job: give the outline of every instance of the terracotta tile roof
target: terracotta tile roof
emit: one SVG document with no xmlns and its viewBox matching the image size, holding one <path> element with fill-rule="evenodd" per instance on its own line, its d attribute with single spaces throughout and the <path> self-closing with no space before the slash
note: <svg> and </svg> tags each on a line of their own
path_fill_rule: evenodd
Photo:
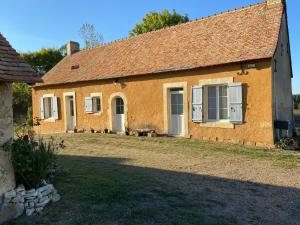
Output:
<svg viewBox="0 0 300 225">
<path fill-rule="evenodd" d="M 19 82 L 24 82 L 31 83 L 40 82 L 42 81 L 37 75 L 33 69 L 23 60 L 22 60 L 20 56 L 11 46 L 1 33 L 0 34 L 0 81 Z"/>
<path fill-rule="evenodd" d="M 267 58 L 271 58 L 274 54 L 277 42 L 283 10 L 283 6 L 281 3 L 269 5 L 266 1 L 255 5 L 223 13 L 209 17 L 189 22 L 164 29 L 132 37 L 87 50 L 81 51 L 65 58 L 43 77 L 44 85 L 75 82 L 93 80 L 158 73 L 165 71 L 179 70 L 217 65 L 256 59 Z M 72 65 L 79 65 L 78 69 L 71 69 Z"/>
</svg>

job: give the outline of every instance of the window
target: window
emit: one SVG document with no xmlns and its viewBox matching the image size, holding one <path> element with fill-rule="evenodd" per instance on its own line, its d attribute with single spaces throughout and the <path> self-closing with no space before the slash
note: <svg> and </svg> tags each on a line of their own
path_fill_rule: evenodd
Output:
<svg viewBox="0 0 300 225">
<path fill-rule="evenodd" d="M 207 115 L 208 121 L 228 120 L 228 101 L 227 86 L 207 86 Z"/>
<path fill-rule="evenodd" d="M 173 93 L 171 89 L 171 114 L 174 115 L 183 115 L 183 91 L 173 91 Z"/>
<path fill-rule="evenodd" d="M 85 112 L 90 114 L 94 114 L 98 115 L 102 111 L 101 102 L 102 94 L 100 93 L 92 93 L 90 96 L 86 97 L 85 98 Z"/>
<path fill-rule="evenodd" d="M 100 96 L 95 96 L 97 97 L 92 97 L 92 103 L 93 113 L 99 113 L 101 110 L 101 103 Z"/>
<path fill-rule="evenodd" d="M 54 97 L 51 93 L 51 95 L 44 95 L 44 96 L 40 98 L 40 117 L 42 120 L 47 119 L 52 119 L 57 120 L 58 118 L 58 99 L 55 95 Z"/>
<path fill-rule="evenodd" d="M 45 97 L 44 99 L 43 97 L 44 113 L 44 119 L 52 118 L 53 110 L 52 111 L 53 107 L 53 104 L 52 97 Z"/>
<path fill-rule="evenodd" d="M 214 127 L 219 126 L 226 127 L 223 125 L 229 122 L 232 124 L 243 124 L 243 83 L 234 83 L 229 80 L 225 80 L 221 83 L 220 78 L 216 80 L 212 79 L 202 80 L 199 86 L 193 86 L 191 93 L 192 93 L 191 100 L 191 117 L 192 121 L 196 123 L 200 123 L 205 122 L 201 125 Z M 223 123 L 213 123 L 218 121 Z M 204 123 L 209 122 L 206 124 Z"/>
<path fill-rule="evenodd" d="M 117 99 L 116 97 L 116 114 L 124 114 L 124 104 L 123 99 L 118 97 Z"/>
</svg>

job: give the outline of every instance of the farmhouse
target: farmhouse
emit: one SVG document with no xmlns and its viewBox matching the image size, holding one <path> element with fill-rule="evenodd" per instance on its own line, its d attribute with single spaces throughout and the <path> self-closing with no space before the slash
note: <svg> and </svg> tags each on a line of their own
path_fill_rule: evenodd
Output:
<svg viewBox="0 0 300 225">
<path fill-rule="evenodd" d="M 13 49 L 4 37 L 0 33 L 0 197 L 0 222 L 1 224 L 7 215 L 1 204 L 2 202 L 2 194 L 15 188 L 14 172 L 7 153 L 4 152 L 2 147 L 4 143 L 12 139 L 13 135 L 13 121 L 12 98 L 12 82 L 18 82 L 31 83 L 40 82 L 41 80 L 35 73 L 30 66 L 25 63 L 20 57 L 17 52 Z M 14 209 L 8 209 L 13 213 Z"/>
<path fill-rule="evenodd" d="M 42 78 L 44 82 L 33 87 L 33 116 L 41 119 L 41 125 L 35 128 L 38 133 L 66 132 L 81 129 L 110 130 L 123 133 L 126 129 L 151 128 L 162 134 L 218 141 L 272 146 L 276 140 L 283 136 L 292 135 L 293 125 L 291 80 L 292 74 L 286 6 L 285 2 L 280 0 L 269 0 L 258 4 L 222 13 L 149 33 L 127 38 L 87 50 L 81 50 L 78 43 L 71 41 L 67 44 L 67 56 Z"/>
</svg>

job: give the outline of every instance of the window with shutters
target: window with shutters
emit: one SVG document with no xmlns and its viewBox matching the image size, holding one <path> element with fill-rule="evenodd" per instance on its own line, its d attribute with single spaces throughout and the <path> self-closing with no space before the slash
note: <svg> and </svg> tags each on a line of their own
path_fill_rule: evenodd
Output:
<svg viewBox="0 0 300 225">
<path fill-rule="evenodd" d="M 51 94 L 49 95 L 44 95 L 44 96 L 40 98 L 40 118 L 43 120 L 52 120 L 54 121 L 58 119 L 58 98 L 55 96 Z"/>
<path fill-rule="evenodd" d="M 97 97 L 92 97 L 92 103 L 93 113 L 99 113 L 101 110 L 101 103 L 100 96 L 95 96 Z"/>
<path fill-rule="evenodd" d="M 53 112 L 53 101 L 52 97 L 46 97 L 44 98 L 43 99 L 44 115 L 44 119 L 47 119 L 52 118 Z"/>
<path fill-rule="evenodd" d="M 102 100 L 102 93 L 91 93 L 90 96 L 86 97 L 85 98 L 85 112 L 90 114 L 99 115 L 102 111 L 102 104 L 101 106 Z"/>
<path fill-rule="evenodd" d="M 229 116 L 228 109 L 228 87 L 224 85 L 215 85 L 213 86 L 207 86 L 207 92 L 206 90 L 207 96 L 204 97 L 206 97 L 207 107 L 206 114 L 207 112 L 207 120 L 210 121 L 215 121 L 228 120 L 228 114 Z"/>
</svg>

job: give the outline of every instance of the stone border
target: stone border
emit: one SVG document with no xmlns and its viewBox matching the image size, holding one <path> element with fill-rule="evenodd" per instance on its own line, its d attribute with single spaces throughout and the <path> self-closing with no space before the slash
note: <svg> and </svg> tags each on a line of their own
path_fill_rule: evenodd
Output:
<svg viewBox="0 0 300 225">
<path fill-rule="evenodd" d="M 52 184 L 46 184 L 36 189 L 32 189 L 26 191 L 24 186 L 20 185 L 15 189 L 10 191 L 3 194 L 3 203 L 0 207 L 0 224 L 8 220 L 19 217 L 25 213 L 27 217 L 32 215 L 40 213 L 48 203 L 52 202 L 56 202 L 60 200 L 61 196 L 57 192 L 57 191 Z"/>
</svg>

